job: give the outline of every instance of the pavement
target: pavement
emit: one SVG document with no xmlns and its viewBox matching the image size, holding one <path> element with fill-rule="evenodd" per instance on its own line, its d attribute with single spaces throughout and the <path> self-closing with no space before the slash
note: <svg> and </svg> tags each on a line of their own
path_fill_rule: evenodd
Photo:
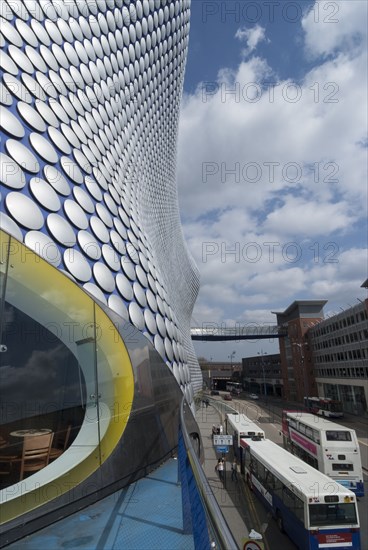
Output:
<svg viewBox="0 0 368 550">
<path fill-rule="evenodd" d="M 233 455 L 231 451 L 227 454 L 217 453 L 213 443 L 212 429 L 213 425 L 224 425 L 224 416 L 225 412 L 232 412 L 231 404 L 227 405 L 219 401 L 212 400 L 208 407 L 204 406 L 196 412 L 196 418 L 201 434 L 205 461 L 203 465 L 204 472 L 209 482 L 211 488 L 237 544 L 239 548 L 243 548 L 245 539 L 247 541 L 251 528 L 259 533 L 262 528 L 260 524 L 254 508 L 246 497 L 248 490 L 239 472 L 238 475 L 238 481 L 231 481 L 231 464 L 233 459 Z M 218 458 L 225 456 L 225 481 L 221 482 L 215 469 Z"/>
</svg>

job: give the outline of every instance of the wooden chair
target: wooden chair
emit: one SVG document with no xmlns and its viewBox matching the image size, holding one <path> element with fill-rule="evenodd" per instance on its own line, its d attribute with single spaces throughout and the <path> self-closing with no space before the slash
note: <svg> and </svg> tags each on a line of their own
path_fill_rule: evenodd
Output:
<svg viewBox="0 0 368 550">
<path fill-rule="evenodd" d="M 66 449 L 69 441 L 72 427 L 71 425 L 68 425 L 66 429 L 57 432 L 58 436 L 56 438 L 55 446 L 51 447 L 50 454 L 50 460 L 54 460 L 60 457 Z"/>
<path fill-rule="evenodd" d="M 22 480 L 25 472 L 35 472 L 40 470 L 48 465 L 50 456 L 50 451 L 53 439 L 54 432 L 49 433 L 37 436 L 28 436 L 24 438 L 22 456 L 20 460 L 20 480 Z"/>
<path fill-rule="evenodd" d="M 6 453 L 0 455 L 0 475 L 8 475 L 12 473 L 12 469 L 13 463 L 20 460 L 20 454 L 14 454 L 15 448 L 7 443 L 5 445 L 1 444 L 1 453 Z M 6 469 L 4 469 L 4 465 L 8 465 Z"/>
</svg>

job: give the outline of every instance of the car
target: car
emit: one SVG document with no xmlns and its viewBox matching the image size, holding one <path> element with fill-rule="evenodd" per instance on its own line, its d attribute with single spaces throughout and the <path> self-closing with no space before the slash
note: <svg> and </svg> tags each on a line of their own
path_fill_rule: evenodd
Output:
<svg viewBox="0 0 368 550">
<path fill-rule="evenodd" d="M 211 390 L 211 395 L 219 395 L 219 391 L 215 390 Z"/>
<path fill-rule="evenodd" d="M 256 394 L 252 393 L 253 394 L 249 394 L 249 398 L 254 400 L 258 400 L 259 398 L 260 397 Z"/>
<path fill-rule="evenodd" d="M 228 401 L 232 401 L 232 396 L 229 392 L 229 394 L 225 394 L 223 397 L 223 399 Z"/>
</svg>

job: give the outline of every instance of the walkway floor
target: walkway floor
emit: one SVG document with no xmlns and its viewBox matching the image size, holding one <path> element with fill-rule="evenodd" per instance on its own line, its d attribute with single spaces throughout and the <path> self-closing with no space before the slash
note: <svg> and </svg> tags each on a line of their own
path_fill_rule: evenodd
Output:
<svg viewBox="0 0 368 550">
<path fill-rule="evenodd" d="M 63 519 L 7 547 L 13 550 L 38 550 L 42 548 L 49 550 L 69 549 L 75 550 L 194 550 L 193 536 L 183 534 L 182 524 L 181 488 L 178 482 L 178 463 L 176 459 L 170 459 L 147 477 L 69 517 Z"/>
<path fill-rule="evenodd" d="M 211 405 L 200 409 L 196 412 L 196 420 L 200 429 L 204 451 L 205 461 L 203 467 L 205 474 L 226 521 L 239 548 L 243 548 L 245 539 L 247 539 L 250 530 L 254 529 L 260 533 L 261 527 L 256 521 L 254 510 L 250 509 L 249 505 L 245 498 L 244 482 L 239 473 L 237 481 L 231 479 L 231 463 L 234 456 L 230 453 L 225 456 L 225 482 L 220 481 L 215 468 L 217 461 L 222 455 L 216 452 L 213 442 L 212 429 L 213 425 L 218 426 L 222 420 L 219 410 Z M 229 409 L 224 402 L 216 402 L 216 405 L 230 412 L 234 409 L 230 406 Z"/>
</svg>

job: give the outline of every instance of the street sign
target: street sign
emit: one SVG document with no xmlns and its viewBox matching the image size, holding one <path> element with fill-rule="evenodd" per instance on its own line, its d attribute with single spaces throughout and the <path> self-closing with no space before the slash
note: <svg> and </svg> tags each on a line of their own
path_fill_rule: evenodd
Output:
<svg viewBox="0 0 368 550">
<path fill-rule="evenodd" d="M 221 453 L 228 453 L 229 451 L 229 446 L 221 446 L 217 445 L 216 448 L 216 452 Z"/>
<path fill-rule="evenodd" d="M 233 436 L 231 435 L 214 435 L 213 438 L 213 444 L 216 445 L 232 445 L 233 443 Z"/>
<path fill-rule="evenodd" d="M 253 529 L 249 532 L 248 537 L 249 538 L 246 538 L 242 539 L 242 550 L 264 550 L 264 544 L 262 539 L 262 535 Z"/>
<path fill-rule="evenodd" d="M 243 548 L 243 550 L 264 550 L 264 546 L 263 542 L 249 539 L 245 541 Z"/>
</svg>

